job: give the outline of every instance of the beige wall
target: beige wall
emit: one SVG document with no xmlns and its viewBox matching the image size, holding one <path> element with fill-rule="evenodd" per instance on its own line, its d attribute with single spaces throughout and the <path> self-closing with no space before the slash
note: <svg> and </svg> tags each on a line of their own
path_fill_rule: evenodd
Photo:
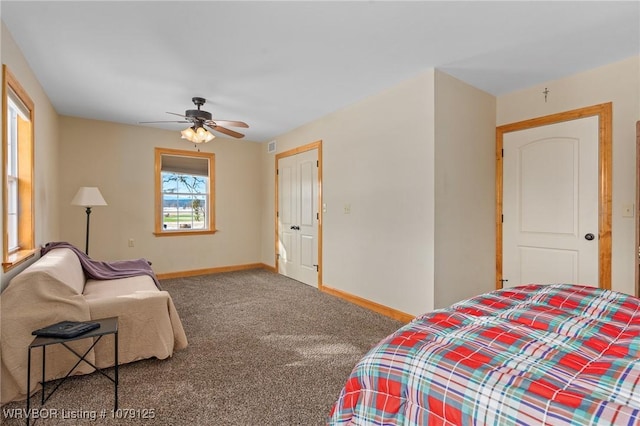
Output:
<svg viewBox="0 0 640 426">
<path fill-rule="evenodd" d="M 496 101 L 494 96 L 475 88 L 440 71 L 436 71 L 435 88 L 435 282 L 434 300 L 436 308 L 444 307 L 463 299 L 495 289 L 495 143 Z"/>
<path fill-rule="evenodd" d="M 260 166 L 260 144 L 217 137 L 214 141 L 198 146 L 203 151 L 215 153 L 216 228 L 220 231 L 212 235 L 163 237 L 154 237 L 154 147 L 195 150 L 194 145 L 180 139 L 179 132 L 68 117 L 60 117 L 60 218 L 61 238 L 84 249 L 86 216 L 84 208 L 70 205 L 71 200 L 80 186 L 98 186 L 109 206 L 94 208 L 91 214 L 90 256 L 97 259 L 111 260 L 143 257 L 152 260 L 155 273 L 167 273 L 255 263 L 260 261 L 260 201 L 261 197 Z M 128 247 L 128 239 L 134 239 L 134 247 Z"/>
<path fill-rule="evenodd" d="M 622 205 L 635 202 L 635 121 L 640 119 L 640 58 L 636 57 L 580 74 L 495 98 L 434 69 L 369 98 L 277 137 L 278 152 L 319 140 L 323 141 L 324 243 L 323 284 L 410 314 L 418 314 L 492 288 L 494 274 L 494 126 L 609 101 L 614 102 L 613 207 L 613 289 L 633 294 L 634 220 L 622 217 Z M 266 153 L 266 145 L 220 138 L 200 148 L 216 153 L 216 222 L 219 232 L 211 236 L 154 237 L 153 147 L 193 149 L 172 131 L 58 116 L 3 23 L 0 54 L 36 103 L 36 244 L 62 239 L 84 247 L 85 209 L 68 204 L 79 186 L 99 186 L 109 205 L 94 208 L 91 218 L 91 256 L 107 260 L 140 257 L 149 258 L 158 274 L 261 262 L 274 266 L 274 155 Z M 351 214 L 343 214 L 343 205 L 351 204 Z M 546 86 L 550 91 L 546 104 L 542 92 Z M 136 240 L 133 248 L 127 247 L 129 238 Z M 3 286 L 13 274 L 4 274 Z"/>
<path fill-rule="evenodd" d="M 323 284 L 407 313 L 416 314 L 433 309 L 434 243 L 433 229 L 434 219 L 434 137 L 433 120 L 434 74 L 433 70 L 276 138 L 279 152 L 319 140 L 323 140 L 323 201 L 328 208 L 323 217 Z M 262 257 L 264 263 L 274 265 L 274 155 L 262 153 L 265 185 Z M 344 204 L 351 204 L 351 214 L 343 214 Z"/>
<path fill-rule="evenodd" d="M 634 219 L 621 216 L 623 205 L 635 203 L 636 150 L 635 145 L 635 124 L 640 118 L 640 57 L 633 57 L 628 59 L 566 78 L 549 82 L 521 91 L 498 97 L 497 102 L 497 124 L 501 125 L 546 115 L 608 102 L 613 102 L 613 205 L 612 244 L 612 289 L 634 295 L 634 261 L 636 253 Z M 545 102 L 543 92 L 547 87 L 549 91 L 547 102 Z"/>
<path fill-rule="evenodd" d="M 35 202 L 35 244 L 39 246 L 59 237 L 59 217 L 58 204 L 59 192 L 58 169 L 57 165 L 59 145 L 58 134 L 58 116 L 39 83 L 5 25 L 1 24 L 0 56 L 2 64 L 6 64 L 32 99 L 35 106 L 35 132 L 34 136 L 35 152 L 34 156 L 35 168 L 34 194 Z M 2 289 L 13 276 L 35 260 L 35 258 L 17 267 L 5 274 L 0 269 Z M 4 117 L 0 117 L 0 122 Z"/>
<path fill-rule="evenodd" d="M 492 289 L 495 285 L 495 217 L 494 213 L 495 187 L 495 98 L 441 72 L 432 70 L 385 91 L 278 137 L 278 153 L 318 140 L 323 140 L 323 201 L 328 208 L 323 218 L 323 284 L 403 312 L 416 315 Z M 263 262 L 274 265 L 274 177 L 274 155 L 263 154 L 265 178 L 269 185 L 263 203 L 267 208 L 263 224 Z M 351 204 L 351 214 L 343 214 L 344 204 Z"/>
</svg>

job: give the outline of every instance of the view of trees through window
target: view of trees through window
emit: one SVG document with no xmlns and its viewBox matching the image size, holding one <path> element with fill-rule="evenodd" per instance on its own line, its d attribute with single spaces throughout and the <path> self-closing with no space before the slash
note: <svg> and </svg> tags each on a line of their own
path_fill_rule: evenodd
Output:
<svg viewBox="0 0 640 426">
<path fill-rule="evenodd" d="M 162 202 L 163 214 L 162 223 L 164 230 L 187 230 L 192 229 L 201 230 L 208 229 L 207 224 L 207 217 L 208 191 L 209 181 L 208 177 L 170 172 L 162 172 Z"/>
</svg>

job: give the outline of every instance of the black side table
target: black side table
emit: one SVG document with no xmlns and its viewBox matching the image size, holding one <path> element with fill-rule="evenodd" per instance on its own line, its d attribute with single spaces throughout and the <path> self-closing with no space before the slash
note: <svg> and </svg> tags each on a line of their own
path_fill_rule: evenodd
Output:
<svg viewBox="0 0 640 426">
<path fill-rule="evenodd" d="M 81 362 L 85 362 L 91 366 L 97 371 L 114 383 L 114 410 L 117 411 L 118 407 L 118 317 L 111 317 L 90 321 L 99 323 L 100 327 L 75 337 L 71 338 L 46 337 L 36 336 L 28 348 L 27 385 L 27 425 L 29 425 L 30 419 L 30 397 L 31 353 L 33 348 L 42 347 L 42 395 L 41 404 L 44 404 L 70 375 Z M 79 358 L 76 363 L 62 379 L 54 379 L 59 381 L 55 387 L 47 397 L 45 390 L 46 383 L 45 379 L 46 363 L 46 347 L 55 344 L 61 344 Z M 115 343 L 114 350 L 114 356 L 115 362 L 113 378 L 85 358 L 103 336 L 113 334 Z M 68 342 L 97 337 L 91 346 L 82 355 L 76 352 L 74 349 L 67 345 Z"/>
</svg>

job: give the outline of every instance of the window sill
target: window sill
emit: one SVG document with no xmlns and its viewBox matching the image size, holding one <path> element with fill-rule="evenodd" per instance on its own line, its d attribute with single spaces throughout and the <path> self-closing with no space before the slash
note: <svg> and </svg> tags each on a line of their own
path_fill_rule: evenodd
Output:
<svg viewBox="0 0 640 426">
<path fill-rule="evenodd" d="M 19 250 L 11 254 L 6 258 L 2 264 L 3 265 L 4 273 L 8 271 L 29 259 L 35 255 L 36 249 L 29 249 L 27 250 Z"/>
<path fill-rule="evenodd" d="M 157 237 L 183 236 L 200 235 L 210 235 L 219 231 L 217 230 L 203 230 L 199 231 L 195 230 L 190 231 L 179 230 L 175 231 L 168 231 L 154 232 L 154 235 Z"/>
</svg>

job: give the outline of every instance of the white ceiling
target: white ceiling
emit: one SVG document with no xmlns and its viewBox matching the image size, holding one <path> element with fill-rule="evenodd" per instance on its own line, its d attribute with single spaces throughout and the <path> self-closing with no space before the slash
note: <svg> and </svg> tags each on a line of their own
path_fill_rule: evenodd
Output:
<svg viewBox="0 0 640 426">
<path fill-rule="evenodd" d="M 500 95 L 640 54 L 640 1 L 505 2 L 367 1 L 338 2 L 206 1 L 1 1 L 0 14 L 59 114 L 133 124 L 143 121 L 176 119 L 165 112 L 181 113 L 194 107 L 190 99 L 196 95 L 209 100 L 203 109 L 213 112 L 214 119 L 247 121 L 246 139 L 262 142 L 378 92 L 435 67 L 489 93 Z M 181 130 L 184 124 L 164 124 L 162 128 Z"/>
</svg>

